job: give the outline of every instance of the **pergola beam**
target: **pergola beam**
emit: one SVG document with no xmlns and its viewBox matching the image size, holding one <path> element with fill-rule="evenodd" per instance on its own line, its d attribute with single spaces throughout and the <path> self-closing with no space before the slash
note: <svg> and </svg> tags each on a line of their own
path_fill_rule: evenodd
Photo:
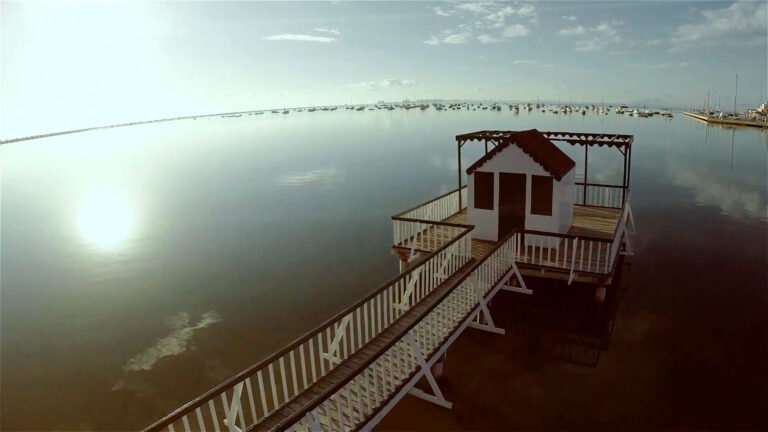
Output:
<svg viewBox="0 0 768 432">
<path fill-rule="evenodd" d="M 615 147 L 623 156 L 622 204 L 626 202 L 626 190 L 630 185 L 631 163 L 631 149 L 634 139 L 634 135 L 571 132 L 555 131 L 541 131 L 541 134 L 551 141 L 556 142 L 565 142 L 572 145 L 585 145 L 585 159 L 584 200 L 586 198 L 588 151 L 588 146 L 604 146 Z M 462 187 L 462 175 L 461 150 L 464 144 L 471 141 L 483 141 L 485 145 L 485 152 L 488 153 L 488 143 L 495 147 L 504 142 L 510 140 L 517 131 L 484 130 L 455 136 L 457 143 L 458 171 L 458 189 Z M 462 209 L 461 195 L 459 195 L 459 209 Z"/>
</svg>

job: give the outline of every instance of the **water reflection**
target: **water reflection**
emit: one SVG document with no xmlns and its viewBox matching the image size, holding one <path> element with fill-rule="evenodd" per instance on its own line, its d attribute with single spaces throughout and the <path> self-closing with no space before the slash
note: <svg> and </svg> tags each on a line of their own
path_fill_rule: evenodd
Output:
<svg viewBox="0 0 768 432">
<path fill-rule="evenodd" d="M 316 186 L 324 189 L 328 188 L 334 183 L 344 181 L 344 176 L 335 168 L 329 169 L 318 169 L 295 173 L 290 173 L 282 176 L 278 179 L 277 184 L 283 186 Z"/>
<path fill-rule="evenodd" d="M 632 264 L 624 263 L 617 267 L 617 274 L 612 285 L 607 289 L 605 301 L 599 302 L 594 301 L 594 286 L 577 284 L 566 287 L 562 284 L 545 279 L 530 278 L 531 282 L 536 284 L 536 293 L 529 297 L 521 296 L 505 298 L 501 301 L 505 316 L 506 326 L 513 334 L 514 342 L 525 356 L 560 361 L 580 366 L 597 367 L 602 353 L 609 350 L 614 329 L 614 323 L 621 302 L 629 288 L 628 283 Z"/>
<path fill-rule="evenodd" d="M 165 357 L 178 355 L 186 351 L 195 332 L 199 330 L 221 321 L 220 315 L 213 311 L 207 311 L 196 324 L 192 324 L 190 314 L 186 312 L 181 312 L 170 317 L 165 321 L 172 332 L 163 338 L 158 339 L 154 345 L 139 353 L 127 361 L 124 366 L 125 371 L 143 371 L 151 370 L 157 361 Z"/>
<path fill-rule="evenodd" d="M 88 242 L 105 247 L 114 247 L 127 238 L 134 224 L 132 212 L 125 198 L 109 193 L 98 192 L 89 194 L 84 198 L 80 207 L 78 220 L 80 231 Z"/>
<path fill-rule="evenodd" d="M 337 110 L 336 114 L 279 117 L 256 125 L 245 120 L 175 122 L 65 136 L 3 147 L 2 168 L 2 395 L 1 430 L 69 430 L 78 429 L 137 430 L 273 352 L 360 297 L 398 271 L 389 250 L 392 235 L 388 216 L 456 187 L 455 134 L 476 130 L 521 129 L 598 131 L 635 134 L 632 164 L 633 208 L 639 227 L 632 285 L 617 316 L 610 299 L 596 305 L 593 292 L 543 295 L 494 300 L 494 307 L 508 306 L 510 342 L 519 341 L 526 350 L 473 333 L 499 361 L 522 364 L 554 359 L 538 372 L 525 370 L 547 393 L 560 395 L 572 378 L 595 390 L 587 395 L 601 402 L 585 407 L 585 415 L 599 415 L 606 389 L 620 383 L 629 412 L 643 405 L 655 410 L 689 399 L 690 383 L 714 382 L 719 394 L 739 394 L 763 376 L 765 357 L 753 343 L 765 334 L 763 310 L 765 249 L 755 238 L 764 238 L 765 220 L 766 135 L 755 131 L 714 129 L 679 116 L 670 122 L 614 116 L 573 117 L 534 113 L 513 118 L 484 112 L 370 112 L 360 122 Z M 591 181 L 620 182 L 609 169 L 621 155 L 612 147 L 589 152 L 589 177 Z M 743 397 L 728 405 L 715 397 L 669 411 L 698 419 L 701 405 L 732 418 L 745 414 L 732 406 L 762 399 Z M 555 397 L 531 412 L 546 419 L 570 406 Z M 584 148 L 565 145 L 561 148 L 581 164 Z M 479 158 L 483 147 L 465 146 L 465 160 Z M 738 289 L 723 291 L 734 274 L 741 277 Z M 474 345 L 466 357 L 485 361 Z M 548 424 L 550 430 L 584 424 L 567 423 Z M 710 373 L 725 369 L 741 372 L 736 376 Z M 720 359 L 693 369 L 701 359 Z M 532 394 L 522 379 L 520 395 Z M 516 424 L 517 428 L 536 429 L 537 424 Z M 574 401 L 586 399 L 580 386 Z M 463 369 L 472 374 L 487 365 Z M 500 374 L 487 380 L 497 387 Z M 727 343 L 729 358 L 719 357 Z M 573 362 L 596 368 L 572 368 Z M 38 391 L 54 385 L 57 392 Z"/>
<path fill-rule="evenodd" d="M 711 129 L 705 125 L 704 142 L 681 143 L 667 153 L 666 169 L 672 183 L 683 187 L 692 193 L 696 204 L 703 206 L 711 206 L 718 207 L 722 213 L 734 217 L 750 219 L 765 219 L 766 198 L 764 192 L 765 182 L 764 171 L 766 152 L 748 142 L 751 131 L 744 131 Z"/>
</svg>

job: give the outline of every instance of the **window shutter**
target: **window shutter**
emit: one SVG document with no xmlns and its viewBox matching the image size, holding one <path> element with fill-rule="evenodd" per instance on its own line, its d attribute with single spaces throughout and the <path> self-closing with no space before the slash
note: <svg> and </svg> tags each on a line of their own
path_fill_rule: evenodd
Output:
<svg viewBox="0 0 768 432">
<path fill-rule="evenodd" d="M 494 173 L 490 172 L 485 172 L 475 171 L 473 175 L 474 177 L 474 208 L 478 209 L 493 210 L 494 184 Z"/>
<path fill-rule="evenodd" d="M 532 178 L 531 201 L 531 214 L 551 216 L 552 214 L 553 196 L 553 177 L 549 176 L 541 176 L 533 175 Z"/>
</svg>

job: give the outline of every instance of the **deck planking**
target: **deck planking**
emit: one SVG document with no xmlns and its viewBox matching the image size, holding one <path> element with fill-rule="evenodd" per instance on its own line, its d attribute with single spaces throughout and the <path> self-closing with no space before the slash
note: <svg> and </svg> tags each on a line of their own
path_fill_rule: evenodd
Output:
<svg viewBox="0 0 768 432">
<path fill-rule="evenodd" d="M 614 233 L 617 225 L 621 217 L 622 209 L 575 205 L 572 225 L 567 234 L 578 236 L 594 237 L 607 240 L 613 240 Z"/>
</svg>

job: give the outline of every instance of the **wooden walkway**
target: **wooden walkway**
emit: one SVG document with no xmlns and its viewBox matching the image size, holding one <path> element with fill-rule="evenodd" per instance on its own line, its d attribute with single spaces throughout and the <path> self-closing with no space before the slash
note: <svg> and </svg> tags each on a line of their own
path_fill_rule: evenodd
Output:
<svg viewBox="0 0 768 432">
<path fill-rule="evenodd" d="M 328 400 L 338 389 L 356 377 L 360 377 L 355 388 L 347 392 L 347 401 L 336 404 L 326 404 L 319 420 L 323 430 L 342 430 L 338 425 L 343 425 L 343 430 L 353 430 L 361 425 L 350 421 L 354 419 L 363 419 L 371 416 L 371 412 L 388 401 L 391 396 L 386 390 L 399 387 L 404 380 L 401 378 L 406 371 L 409 378 L 418 372 L 418 368 L 408 367 L 415 364 L 413 351 L 405 344 L 396 347 L 397 355 L 389 350 L 395 343 L 402 339 L 413 326 L 424 319 L 444 297 L 447 293 L 455 288 L 455 283 L 476 261 L 472 260 L 461 268 L 405 313 L 378 336 L 340 364 L 297 397 L 281 407 L 264 420 L 248 429 L 249 432 L 262 432 L 283 430 L 302 420 L 308 411 Z M 471 291 L 460 297 L 468 305 L 477 300 Z M 421 340 L 440 339 L 440 334 L 425 334 L 418 334 Z M 355 401 L 362 397 L 368 403 L 359 405 L 350 402 L 350 398 Z M 385 362 L 373 364 L 376 360 L 385 357 Z M 437 349 L 440 345 L 439 340 L 435 340 Z M 428 357 L 434 349 L 423 355 Z M 443 332 L 446 329 L 434 329 Z"/>
</svg>

